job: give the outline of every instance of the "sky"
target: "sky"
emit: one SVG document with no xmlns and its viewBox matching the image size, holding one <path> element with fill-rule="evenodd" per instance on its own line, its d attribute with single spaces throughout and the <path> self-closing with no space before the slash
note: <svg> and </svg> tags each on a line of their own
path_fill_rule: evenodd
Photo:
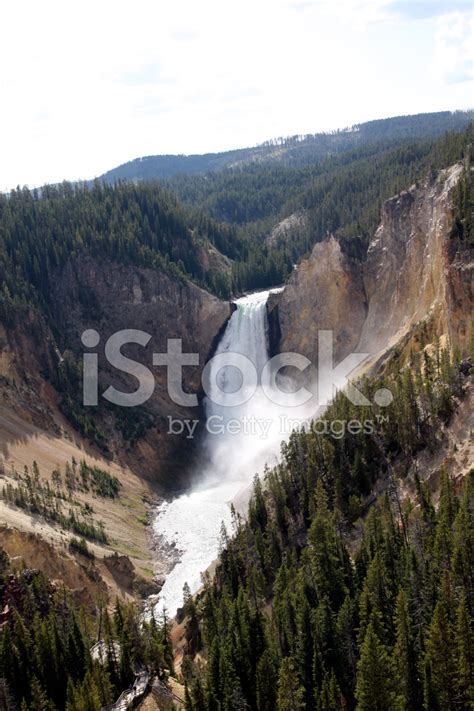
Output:
<svg viewBox="0 0 474 711">
<path fill-rule="evenodd" d="M 333 129 L 372 119 L 419 112 L 474 108 L 474 23 L 471 0 L 198 0 L 99 0 L 20 0 L 3 4 L 0 31 L 0 191 L 27 184 L 31 187 L 50 182 L 91 178 L 135 157 L 165 153 L 200 153 L 254 145 L 271 138 Z"/>
</svg>

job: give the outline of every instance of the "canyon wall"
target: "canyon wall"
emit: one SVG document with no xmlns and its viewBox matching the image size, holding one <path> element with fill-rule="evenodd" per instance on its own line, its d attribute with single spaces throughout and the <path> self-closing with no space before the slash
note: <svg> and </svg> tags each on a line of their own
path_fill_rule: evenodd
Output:
<svg viewBox="0 0 474 711">
<path fill-rule="evenodd" d="M 65 266 L 53 279 L 48 317 L 29 309 L 14 327 L 0 326 L 0 407 L 55 437 L 79 437 L 77 428 L 64 409 L 64 393 L 67 387 L 77 388 L 70 396 L 79 403 L 81 383 L 54 383 L 54 375 L 70 356 L 79 367 L 84 348 L 79 337 L 85 329 L 96 329 L 100 335 L 99 354 L 101 393 L 109 384 L 130 393 L 138 387 L 136 379 L 111 367 L 103 358 L 103 346 L 110 334 L 128 327 L 144 331 L 152 336 L 147 347 L 127 345 L 124 354 L 143 363 L 152 371 L 157 385 L 148 403 L 131 413 L 113 411 L 101 400 L 101 407 L 87 414 L 102 432 L 107 456 L 120 461 L 141 476 L 177 490 L 186 483 L 186 469 L 193 454 L 193 441 L 168 434 L 168 416 L 195 419 L 201 415 L 200 408 L 182 408 L 168 399 L 165 368 L 152 365 L 152 353 L 166 351 L 168 338 L 181 338 L 183 350 L 199 354 L 199 366 L 183 367 L 184 390 L 200 394 L 200 374 L 231 314 L 231 306 L 190 282 L 159 270 L 102 261 L 85 254 Z M 467 355 L 473 340 L 473 252 L 452 238 L 454 189 L 463 171 L 460 164 L 435 174 L 383 204 L 380 223 L 363 262 L 350 258 L 333 235 L 315 246 L 310 256 L 296 268 L 283 292 L 271 296 L 268 306 L 271 351 L 295 351 L 317 361 L 318 330 L 333 330 L 335 362 L 339 362 L 350 352 L 369 352 L 373 362 L 398 344 L 408 341 L 421 323 L 429 339 L 442 336 Z M 124 430 L 128 429 L 143 419 L 144 427 L 130 439 Z M 94 437 L 82 438 L 83 446 L 90 446 Z M 3 456 L 10 456 L 7 441 Z"/>
<path fill-rule="evenodd" d="M 269 318 L 271 350 L 287 351 L 300 353 L 315 361 L 316 359 L 319 330 L 332 330 L 334 334 L 334 352 L 338 361 L 356 348 L 366 316 L 366 300 L 362 277 L 362 266 L 352 261 L 344 254 L 338 241 L 332 235 L 326 241 L 316 244 L 309 258 L 303 261 L 297 266 L 284 290 L 280 293 L 271 295 L 269 301 Z"/>
<path fill-rule="evenodd" d="M 167 489 L 180 488 L 186 484 L 186 462 L 193 452 L 192 441 L 168 434 L 168 416 L 194 419 L 201 415 L 200 407 L 183 407 L 175 404 L 167 394 L 165 366 L 153 366 L 153 353 L 167 352 L 167 339 L 181 339 L 183 352 L 199 354 L 199 366 L 183 366 L 183 387 L 186 392 L 201 394 L 201 370 L 213 351 L 217 339 L 231 313 L 231 306 L 189 281 L 172 276 L 160 270 L 126 266 L 109 261 L 98 261 L 86 254 L 57 273 L 52 286 L 49 325 L 42 316 L 32 310 L 27 313 L 23 322 L 12 328 L 2 327 L 0 334 L 0 406 L 58 438 L 69 432 L 68 436 L 78 436 L 70 424 L 64 416 L 64 392 L 70 385 L 72 398 L 78 404 L 77 415 L 87 417 L 102 433 L 107 456 L 116 459 L 142 476 L 162 484 Z M 122 348 L 123 354 L 145 365 L 153 374 L 155 388 L 152 397 L 139 408 L 112 408 L 99 396 L 99 408 L 82 408 L 82 381 L 54 387 L 58 365 L 71 360 L 80 367 L 83 351 L 92 350 L 99 354 L 100 394 L 111 384 L 124 392 L 134 392 L 138 384 L 136 378 L 112 367 L 104 358 L 104 345 L 111 334 L 124 329 L 138 329 L 152 336 L 146 347 L 129 344 Z M 94 349 L 83 348 L 80 335 L 87 329 L 95 329 L 100 335 L 100 344 Z M 124 417 L 126 429 L 133 430 L 138 420 L 144 423 L 143 431 L 130 442 L 123 432 Z M 3 455 L 9 457 L 8 446 Z"/>
<path fill-rule="evenodd" d="M 451 236 L 454 218 L 453 191 L 462 174 L 462 164 L 456 164 L 451 168 L 431 174 L 424 182 L 413 186 L 383 204 L 380 224 L 369 246 L 366 258 L 362 263 L 346 257 L 337 240 L 332 236 L 315 246 L 309 258 L 303 261 L 291 277 L 285 291 L 271 297 L 269 305 L 270 332 L 273 350 L 300 352 L 315 362 L 317 358 L 317 330 L 330 328 L 334 331 L 335 360 L 339 361 L 351 352 L 368 352 L 373 361 L 409 335 L 417 324 L 424 323 L 432 337 L 446 338 L 466 356 L 473 339 L 474 273 L 473 250 L 459 245 Z"/>
</svg>

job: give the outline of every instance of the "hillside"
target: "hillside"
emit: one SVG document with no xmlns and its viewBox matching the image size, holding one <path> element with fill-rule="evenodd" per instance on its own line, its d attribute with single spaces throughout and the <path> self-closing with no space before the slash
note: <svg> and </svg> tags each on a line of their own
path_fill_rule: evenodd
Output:
<svg viewBox="0 0 474 711">
<path fill-rule="evenodd" d="M 317 169 L 320 177 L 294 184 L 298 195 L 270 217 L 272 221 L 298 207 L 300 219 L 276 230 L 270 244 L 205 214 L 206 207 L 183 206 L 157 183 L 46 187 L 39 191 L 18 190 L 0 199 L 1 299 L 1 403 L 4 419 L 3 458 L 18 471 L 36 461 L 47 480 L 55 468 L 90 455 L 100 468 L 123 478 L 145 495 L 186 487 L 192 469 L 194 442 L 167 435 L 167 416 L 195 417 L 196 413 L 171 403 L 165 391 L 165 369 L 155 369 L 156 386 L 150 400 L 131 414 L 100 399 L 97 409 L 81 406 L 81 332 L 93 328 L 100 334 L 102 346 L 112 333 L 130 325 L 151 334 L 148 347 L 128 346 L 128 354 L 151 364 L 152 352 L 166 350 L 167 338 L 183 338 L 183 349 L 200 354 L 200 368 L 185 370 L 185 389 L 200 394 L 200 374 L 231 312 L 228 303 L 214 296 L 251 285 L 263 287 L 279 281 L 309 249 L 313 255 L 294 271 L 282 296 L 269 308 L 273 347 L 296 349 L 314 359 L 311 335 L 321 324 L 314 311 L 330 315 L 342 341 L 339 356 L 358 343 L 346 335 L 365 320 L 368 294 L 379 281 L 376 264 L 382 255 L 372 244 L 378 202 L 400 185 L 407 188 L 414 171 L 422 175 L 430 164 L 442 167 L 464 154 L 472 129 L 448 135 L 436 141 L 415 143 L 412 148 L 381 148 L 375 145 L 360 152 L 351 151 Z M 461 261 L 458 266 L 459 279 L 438 293 L 438 302 L 451 304 L 443 323 L 462 317 L 469 275 Z M 276 205 L 289 177 L 283 168 L 256 173 L 262 189 L 269 190 Z M 100 392 L 108 386 L 133 389 L 135 380 L 111 367 L 100 354 Z M 386 315 L 379 319 L 385 326 L 383 340 L 398 333 L 402 322 L 410 318 L 413 324 L 423 316 L 419 308 L 415 316 L 408 317 L 406 300 L 401 293 L 395 326 Z M 439 285 L 444 256 L 435 236 L 429 251 L 438 255 L 435 274 L 406 277 L 412 286 L 420 278 Z M 458 197 L 459 234 L 468 246 L 470 228 Z M 98 517 L 108 524 L 114 539 L 114 503 Z M 132 554 L 143 569 L 146 543 L 142 530 L 138 552 Z M 249 189 L 245 182 L 236 189 L 237 200 L 259 192 Z M 349 288 L 346 296 L 332 279 L 339 270 Z M 418 264 L 419 243 L 413 243 L 413 255 L 406 257 L 406 263 Z M 384 295 L 376 292 L 371 300 L 379 316 Z M 394 233 L 390 250 L 395 258 L 399 242 Z M 363 279 L 359 279 L 366 251 L 369 256 Z M 22 528 L 29 531 L 32 522 L 21 515 Z M 137 518 L 143 519 L 144 503 L 137 503 Z M 425 293 L 425 315 L 434 295 Z M 452 220 L 444 204 L 440 208 L 444 220 Z M 470 330 L 466 324 L 463 348 L 467 348 Z M 430 225 L 419 223 L 416 229 L 425 234 Z M 84 503 L 94 505 L 85 491 Z M 330 279 L 324 292 L 324 273 Z M 374 323 L 366 330 L 374 336 Z"/>
<path fill-rule="evenodd" d="M 353 351 L 371 354 L 370 368 L 358 382 L 369 403 L 357 406 L 340 391 L 323 415 L 293 433 L 277 465 L 256 478 L 246 518 L 235 513 L 232 531 L 223 530 L 218 565 L 195 600 L 184 597 L 182 616 L 183 642 L 179 655 L 180 670 L 188 684 L 188 706 L 195 711 L 220 707 L 286 711 L 313 709 L 328 711 L 388 709 L 398 711 L 471 709 L 474 698 L 473 621 L 474 520 L 473 375 L 474 252 L 470 235 L 472 221 L 471 168 L 468 161 L 435 173 L 384 203 L 380 223 L 361 261 L 347 255 L 332 235 L 315 246 L 309 259 L 300 264 L 283 291 L 270 297 L 270 326 L 274 353 L 296 350 L 316 361 L 319 329 L 335 330 L 336 363 Z M 390 405 L 377 399 L 382 388 L 390 393 Z"/>
<path fill-rule="evenodd" d="M 271 327 L 274 334 L 273 349 L 303 353 L 313 362 L 317 361 L 317 343 L 319 329 L 332 329 L 335 334 L 335 354 L 338 362 L 352 352 L 368 352 L 373 362 L 396 350 L 403 364 L 404 350 L 409 351 L 418 340 L 428 342 L 435 337 L 457 349 L 464 356 L 469 355 L 474 336 L 471 314 L 474 310 L 472 219 L 471 207 L 465 214 L 466 230 L 461 238 L 455 226 L 460 214 L 459 195 L 463 181 L 470 181 L 471 168 L 458 163 L 445 170 L 435 172 L 384 203 L 378 227 L 369 243 L 365 257 L 360 259 L 345 251 L 345 241 L 336 239 L 332 233 L 315 245 L 309 257 L 301 261 L 291 276 L 283 293 L 272 296 L 269 305 Z"/>
<path fill-rule="evenodd" d="M 228 151 L 198 155 L 162 155 L 141 157 L 110 170 L 99 178 L 108 183 L 124 180 L 131 181 L 148 181 L 158 179 L 165 179 L 182 174 L 191 176 L 237 167 L 241 168 L 251 164 L 273 163 L 282 166 L 300 166 L 312 164 L 328 157 L 365 145 L 377 143 L 389 143 L 409 139 L 430 138 L 438 136 L 447 131 L 462 130 L 474 117 L 474 111 L 466 112 L 459 111 L 404 116 L 372 121 L 328 133 L 324 133 L 275 139 L 258 146 Z"/>
<path fill-rule="evenodd" d="M 152 557 L 146 529 L 150 507 L 159 493 L 186 486 L 189 474 L 182 464 L 186 456 L 192 461 L 193 447 L 183 447 L 182 438 L 167 436 L 167 416 L 195 416 L 194 412 L 177 406 L 167 397 L 164 368 L 156 369 L 156 386 L 147 404 L 133 412 L 113 406 L 100 396 L 97 408 L 82 405 L 82 331 L 93 328 L 100 334 L 99 394 L 109 386 L 134 391 L 136 379 L 114 368 L 103 356 L 103 346 L 112 334 L 125 328 L 141 329 L 150 336 L 149 348 L 128 345 L 128 353 L 152 367 L 152 353 L 166 350 L 168 338 L 182 338 L 184 350 L 199 353 L 201 370 L 213 347 L 214 340 L 231 312 L 228 304 L 201 287 L 225 283 L 229 262 L 211 241 L 212 237 L 227 239 L 233 232 L 207 221 L 204 233 L 169 194 L 155 187 L 93 188 L 65 185 L 31 193 L 25 189 L 0 198 L 0 465 L 0 521 L 20 534 L 2 533 L 3 546 L 15 557 L 23 547 L 24 559 L 30 567 L 48 559 L 47 571 L 64 570 L 63 560 L 79 573 L 85 568 L 96 579 L 93 594 L 139 596 L 140 579 L 151 581 L 158 561 L 157 575 L 164 572 L 159 560 Z M 103 481 L 118 481 L 118 489 L 104 496 L 78 474 L 71 478 L 70 472 L 84 464 Z M 200 391 L 199 369 L 187 369 L 185 386 L 192 392 Z M 90 562 L 69 545 L 83 536 L 96 562 Z M 127 556 L 116 571 L 112 553 Z M 39 542 L 28 538 L 29 534 L 37 534 Z M 34 470 L 39 481 L 31 479 Z"/>
<path fill-rule="evenodd" d="M 191 168 L 172 176 L 163 176 L 161 181 L 194 216 L 205 232 L 216 233 L 211 239 L 220 251 L 233 260 L 230 270 L 230 290 L 235 293 L 281 284 L 285 281 L 295 264 L 329 233 L 334 233 L 345 241 L 348 252 L 362 256 L 375 229 L 383 201 L 422 178 L 430 168 L 446 167 L 462 158 L 465 145 L 472 141 L 472 112 L 443 112 L 369 122 L 348 131 L 271 142 L 254 150 L 268 157 L 247 160 L 250 149 L 243 149 L 244 160 L 209 166 L 209 170 L 197 173 Z M 159 176 L 151 168 L 157 158 L 141 159 L 140 164 L 150 165 L 150 170 L 139 184 L 155 181 Z M 225 223 L 232 226 L 233 236 L 221 238 Z M 132 172 L 120 176 L 120 180 L 138 181 Z M 220 224 L 217 230 L 208 226 L 209 218 Z M 225 285 L 218 284 L 220 294 L 225 294 Z M 219 154 L 222 161 L 227 154 Z"/>
</svg>

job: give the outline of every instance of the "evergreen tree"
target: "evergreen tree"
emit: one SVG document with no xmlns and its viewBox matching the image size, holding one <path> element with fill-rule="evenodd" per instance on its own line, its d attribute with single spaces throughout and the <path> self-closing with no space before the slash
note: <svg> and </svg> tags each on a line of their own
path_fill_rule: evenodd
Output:
<svg viewBox="0 0 474 711">
<path fill-rule="evenodd" d="M 257 711 L 273 711 L 276 707 L 276 695 L 278 679 L 278 664 L 271 650 L 267 648 L 263 653 L 258 662 L 256 672 L 256 699 Z"/>
<path fill-rule="evenodd" d="M 460 704 L 467 709 L 474 709 L 474 641 L 473 622 L 468 609 L 465 595 L 463 594 L 459 604 L 457 616 L 456 642 L 457 660 L 457 676 L 459 693 L 461 698 Z"/>
<path fill-rule="evenodd" d="M 310 555 L 312 567 L 312 577 L 319 600 L 327 597 L 338 608 L 343 601 L 347 590 L 345 583 L 343 563 L 340 556 L 333 516 L 329 510 L 327 497 L 322 480 L 319 479 L 316 487 L 315 500 L 315 516 L 308 533 L 308 541 L 310 545 Z"/>
<path fill-rule="evenodd" d="M 396 641 L 394 649 L 394 661 L 398 674 L 399 688 L 403 697 L 404 707 L 407 711 L 418 711 L 421 707 L 422 701 L 418 676 L 418 663 L 412 629 L 408 605 L 404 590 L 401 588 L 398 596 L 395 615 L 396 625 Z"/>
<path fill-rule="evenodd" d="M 301 685 L 293 660 L 288 657 L 282 660 L 278 680 L 277 707 L 277 711 L 300 711 L 305 708 L 304 699 L 304 691 Z"/>
<path fill-rule="evenodd" d="M 329 676 L 326 672 L 323 680 L 322 687 L 317 700 L 317 711 L 345 711 L 346 706 L 345 701 L 338 684 L 333 670 Z"/>
<path fill-rule="evenodd" d="M 357 702 L 356 711 L 398 711 L 403 709 L 403 701 L 398 693 L 396 679 L 396 671 L 386 647 L 380 640 L 377 631 L 382 625 L 374 614 L 367 628 L 361 648 L 357 672 L 356 696 Z"/>
<path fill-rule="evenodd" d="M 457 673 L 455 649 L 452 643 L 454 638 L 454 632 L 446 600 L 443 595 L 436 605 L 428 636 L 427 651 L 431 672 L 431 686 L 435 693 L 439 705 L 443 710 L 450 711 L 455 710 L 457 697 L 456 680 Z M 427 701 L 425 698 L 425 706 Z"/>
</svg>

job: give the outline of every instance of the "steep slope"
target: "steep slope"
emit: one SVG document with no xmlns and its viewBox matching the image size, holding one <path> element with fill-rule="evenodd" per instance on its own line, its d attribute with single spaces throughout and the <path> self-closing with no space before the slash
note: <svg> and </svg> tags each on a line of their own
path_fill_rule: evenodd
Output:
<svg viewBox="0 0 474 711">
<path fill-rule="evenodd" d="M 165 367 L 153 367 L 153 353 L 167 352 L 167 338 L 181 339 L 183 351 L 199 355 L 199 365 L 182 369 L 185 391 L 200 395 L 200 374 L 231 311 L 230 304 L 197 285 L 198 275 L 225 273 L 229 263 L 167 196 L 153 189 L 75 189 L 67 186 L 42 190 L 41 196 L 22 191 L 0 199 L 1 245 L 0 340 L 0 520 L 25 534 L 35 531 L 53 547 L 60 557 L 81 561 L 81 552 L 68 550 L 73 535 L 85 536 L 90 553 L 95 556 L 98 579 L 106 581 L 105 589 L 132 594 L 132 581 L 152 577 L 154 564 L 146 531 L 148 508 L 159 492 L 182 489 L 188 482 L 194 443 L 182 436 L 168 434 L 168 416 L 199 418 L 200 406 L 189 408 L 176 405 L 167 393 Z M 147 367 L 156 384 L 150 399 L 138 408 L 115 408 L 100 396 L 110 384 L 124 392 L 135 392 L 138 380 L 110 365 L 103 353 L 109 336 L 125 329 L 143 330 L 150 338 L 147 348 L 124 344 L 122 353 Z M 98 353 L 98 407 L 85 407 L 82 398 L 82 359 L 84 350 Z M 122 573 L 101 562 L 115 551 L 129 557 L 128 587 L 124 588 Z M 96 348 L 85 348 L 80 340 L 83 331 L 94 328 L 101 338 Z M 105 494 L 91 484 L 91 472 L 97 479 Z"/>
<path fill-rule="evenodd" d="M 182 350 L 199 354 L 199 366 L 184 368 L 184 390 L 200 394 L 200 374 L 232 309 L 229 304 L 201 287 L 209 271 L 213 278 L 229 268 L 229 260 L 218 251 L 217 243 L 231 244 L 233 234 L 180 209 L 173 197 L 152 185 L 107 187 L 95 186 L 91 191 L 83 187 L 45 188 L 39 195 L 20 191 L 0 200 L 2 230 L 0 364 L 1 443 L 9 505 L 2 504 L 5 520 L 27 532 L 40 527 L 42 534 L 64 549 L 72 532 L 88 530 L 91 549 L 100 559 L 114 550 L 129 555 L 138 571 L 150 574 L 145 527 L 147 505 L 157 491 L 178 491 L 188 483 L 195 441 L 168 433 L 168 417 L 198 419 L 201 409 L 177 406 L 166 394 L 165 368 L 152 366 L 152 353 L 166 351 L 168 338 L 182 339 Z M 420 348 L 438 338 L 446 338 L 466 354 L 472 337 L 472 253 L 460 237 L 455 227 L 456 193 L 463 166 L 457 165 L 430 177 L 384 204 L 381 223 L 363 261 L 354 257 L 341 235 L 329 237 L 315 245 L 310 258 L 299 265 L 282 294 L 271 298 L 269 315 L 273 350 L 296 350 L 315 360 L 318 329 L 335 330 L 337 361 L 353 350 L 369 350 L 374 362 L 393 348 L 402 359 L 417 340 Z M 128 343 L 123 353 L 147 366 L 156 382 L 152 397 L 138 409 L 114 408 L 99 396 L 99 407 L 82 406 L 82 332 L 93 328 L 101 336 L 98 346 L 88 350 L 99 353 L 99 393 L 111 385 L 129 393 L 136 388 L 136 379 L 111 366 L 104 358 L 104 344 L 114 332 L 130 328 L 145 331 L 151 338 L 146 348 Z M 63 479 L 74 460 L 118 478 L 122 485 L 116 497 L 99 496 L 85 486 L 52 496 L 59 501 L 77 500 L 79 521 L 67 519 L 66 504 L 60 503 L 68 534 L 40 516 L 34 498 L 44 499 L 55 486 L 52 473 L 58 468 Z M 16 488 L 25 486 L 24 466 L 31 472 L 36 460 L 41 479 L 28 508 L 12 512 L 11 501 L 25 503 Z M 96 527 L 104 523 L 106 540 Z M 53 510 L 42 504 L 51 519 Z"/>
<path fill-rule="evenodd" d="M 309 258 L 301 261 L 291 276 L 283 292 L 271 296 L 269 302 L 269 315 L 272 350 L 299 352 L 315 362 L 316 358 L 319 330 L 333 330 L 335 355 L 339 360 L 356 348 L 366 316 L 366 300 L 361 273 L 361 264 L 351 260 L 342 250 L 340 242 L 332 236 L 325 241 L 315 245 Z"/>
<path fill-rule="evenodd" d="M 315 247 L 309 259 L 298 267 L 283 292 L 272 297 L 269 312 L 274 350 L 296 350 L 316 361 L 318 327 L 336 330 L 336 361 L 353 351 L 369 351 L 372 371 L 360 385 L 369 400 L 362 407 L 340 392 L 318 420 L 294 433 L 282 447 L 280 463 L 256 480 L 246 519 L 237 518 L 232 536 L 224 535 L 220 558 L 197 603 L 187 600 L 183 612 L 184 642 L 179 651 L 182 673 L 189 680 L 191 703 L 212 709 L 217 700 L 232 707 L 235 698 L 249 709 L 442 709 L 469 708 L 473 698 L 473 665 L 464 652 L 470 644 L 474 594 L 473 565 L 474 547 L 473 372 L 470 357 L 474 310 L 471 181 L 470 166 L 458 164 L 439 172 L 384 203 L 380 223 L 363 261 L 348 256 L 342 243 L 332 235 Z M 390 402 L 377 399 L 381 387 L 390 391 Z"/>
<path fill-rule="evenodd" d="M 188 281 L 175 279 L 161 270 L 127 266 L 111 261 L 99 261 L 85 255 L 79 260 L 72 260 L 51 278 L 51 328 L 31 309 L 26 322 L 3 330 L 1 402 L 22 418 L 54 434 L 64 430 L 64 414 L 79 434 L 106 455 L 115 457 L 141 475 L 172 488 L 179 488 L 186 482 L 175 458 L 182 444 L 180 438 L 167 436 L 167 416 L 197 417 L 196 413 L 176 405 L 168 396 L 166 388 L 166 368 L 152 366 L 152 354 L 167 352 L 167 339 L 181 339 L 183 352 L 198 353 L 200 366 L 183 368 L 184 388 L 191 392 L 200 393 L 200 373 L 213 348 L 214 339 L 230 315 L 230 305 Z M 134 413 L 110 406 L 99 396 L 99 407 L 83 407 L 82 402 L 81 353 L 85 350 L 80 339 L 86 329 L 98 330 L 101 341 L 95 351 L 99 353 L 99 394 L 112 385 L 124 392 L 133 392 L 137 386 L 136 379 L 114 368 L 104 357 L 104 345 L 111 335 L 124 329 L 138 329 L 151 336 L 147 347 L 128 345 L 125 350 L 128 356 L 149 368 L 156 380 L 153 396 Z M 80 295 L 86 292 L 94 308 L 84 307 Z"/>
<path fill-rule="evenodd" d="M 472 326 L 468 318 L 474 306 L 472 251 L 457 258 L 466 261 L 465 268 L 470 270 L 471 279 L 466 281 L 466 290 L 460 295 L 465 323 L 459 323 L 459 312 L 452 300 L 453 280 L 457 282 L 451 264 L 457 249 L 450 239 L 454 220 L 453 190 L 461 178 L 463 166 L 459 164 L 448 170 L 430 176 L 422 186 L 411 188 L 385 203 L 382 212 L 381 223 L 369 247 L 363 274 L 363 279 L 368 305 L 368 310 L 358 346 L 359 350 L 375 353 L 386 349 L 406 335 L 415 324 L 424 320 L 431 321 L 438 336 L 447 336 L 453 346 L 459 346 L 465 353 L 469 346 Z"/>
<path fill-rule="evenodd" d="M 439 138 L 429 138 L 430 132 L 420 138 L 404 138 L 376 143 L 362 143 L 356 147 L 302 166 L 263 163 L 197 176 L 182 175 L 168 181 L 168 185 L 184 204 L 208 214 L 215 219 L 235 225 L 239 248 L 233 255 L 232 283 L 234 291 L 240 292 L 283 283 L 299 259 L 309 254 L 315 243 L 322 241 L 331 233 L 343 241 L 347 253 L 360 258 L 365 255 L 369 242 L 377 227 L 383 202 L 418 180 L 423 180 L 429 170 L 446 168 L 462 158 L 467 146 L 474 141 L 472 122 L 464 131 L 447 133 Z"/>
<path fill-rule="evenodd" d="M 189 282 L 177 282 L 158 270 L 133 268 L 109 262 L 102 265 L 91 259 L 85 259 L 74 269 L 69 264 L 54 284 L 53 297 L 56 331 L 61 334 L 62 351 L 50 330 L 32 313 L 25 324 L 2 330 L 0 406 L 0 462 L 4 463 L 4 473 L 0 475 L 0 492 L 7 486 L 19 486 L 18 475 L 37 464 L 40 475 L 55 490 L 54 471 L 60 471 L 63 479 L 72 462 L 85 462 L 118 479 L 121 489 L 115 499 L 100 499 L 92 491 L 74 492 L 74 501 L 93 510 L 91 522 L 103 525 L 108 541 L 104 543 L 88 540 L 88 547 L 95 555 L 98 580 L 104 580 L 109 593 L 133 594 L 131 583 L 125 590 L 121 581 L 117 582 L 101 561 L 115 551 L 130 558 L 133 575 L 147 579 L 162 572 L 159 551 L 152 553 L 146 530 L 149 509 L 158 492 L 180 489 L 188 483 L 194 443 L 182 436 L 168 434 L 168 416 L 199 418 L 200 408 L 180 408 L 167 397 L 164 368 L 151 368 L 156 376 L 155 393 L 146 406 L 130 414 L 104 407 L 84 409 L 81 405 L 81 383 L 79 379 L 65 381 L 61 374 L 65 363 L 78 363 L 79 335 L 86 328 L 97 328 L 102 337 L 101 348 L 110 334 L 125 327 L 141 328 L 151 335 L 150 347 L 143 352 L 127 354 L 151 367 L 151 353 L 166 351 L 166 338 L 183 338 L 183 350 L 199 354 L 201 366 L 184 368 L 184 387 L 189 392 L 200 392 L 199 373 L 213 347 L 214 338 L 230 314 L 230 306 Z M 61 567 L 54 557 L 54 550 L 60 551 L 60 557 L 80 562 L 67 550 L 72 533 L 39 515 L 5 502 L 0 495 L 0 521 L 25 533 L 34 532 L 51 544 L 51 567 L 57 566 L 57 577 L 61 577 Z M 100 392 L 110 383 L 127 393 L 136 390 L 136 382 L 103 363 L 101 357 Z M 89 285 L 101 304 L 101 316 L 96 320 L 85 315 L 77 298 L 78 284 Z"/>
<path fill-rule="evenodd" d="M 39 192 L 15 191 L 9 196 L 0 196 L 0 243 L 2 288 L 0 292 L 0 318 L 3 325 L 2 374 L 5 378 L 3 395 L 18 412 L 28 411 L 34 424 L 54 431 L 58 406 L 78 432 L 110 455 L 125 454 L 150 430 L 162 441 L 156 457 L 165 461 L 173 446 L 169 438 L 162 437 L 165 414 L 176 414 L 176 407 L 167 400 L 163 367 L 157 374 L 157 386 L 144 412 L 131 412 L 125 408 L 111 409 L 101 397 L 97 408 L 82 406 L 82 331 L 96 329 L 100 338 L 99 351 L 103 354 L 106 341 L 114 332 L 130 329 L 143 330 L 150 338 L 147 351 L 136 345 L 134 352 L 152 366 L 152 352 L 165 352 L 168 338 L 183 338 L 183 350 L 199 354 L 201 369 L 212 348 L 213 342 L 231 312 L 228 304 L 197 285 L 225 282 L 228 263 L 208 237 L 228 241 L 233 235 L 207 219 L 198 221 L 180 208 L 173 196 L 156 186 L 73 186 L 66 184 L 55 187 L 47 186 Z M 136 378 L 127 378 L 100 356 L 101 393 L 106 385 L 128 382 L 129 392 L 136 390 Z M 135 467 L 142 468 L 152 477 L 156 466 L 148 448 L 129 457 Z M 195 391 L 200 388 L 199 367 L 185 372 L 185 385 Z"/>
<path fill-rule="evenodd" d="M 136 388 L 136 380 L 110 365 L 103 356 L 103 346 L 109 337 L 124 329 L 134 328 L 144 332 L 151 337 L 146 347 L 131 344 L 123 348 L 124 353 L 149 368 L 155 380 L 154 393 L 144 405 L 132 410 L 131 422 L 123 408 L 114 409 L 120 432 L 111 431 L 116 438 L 116 446 L 109 444 L 111 450 L 124 457 L 128 464 L 143 475 L 160 482 L 169 489 L 178 489 L 186 485 L 188 473 L 181 465 L 185 462 L 181 455 L 190 456 L 190 446 L 184 447 L 183 438 L 168 435 L 168 417 L 199 417 L 199 408 L 186 408 L 176 404 L 169 396 L 167 390 L 167 369 L 163 366 L 153 366 L 153 353 L 167 353 L 167 339 L 181 339 L 183 352 L 197 354 L 199 358 L 199 366 L 183 366 L 183 387 L 188 392 L 200 394 L 202 370 L 212 351 L 214 342 L 231 313 L 230 305 L 186 280 L 176 280 L 161 271 L 122 265 L 108 261 L 100 262 L 85 256 L 79 261 L 69 264 L 53 285 L 54 313 L 57 323 L 61 324 L 61 342 L 74 352 L 81 351 L 80 334 L 88 328 L 96 329 L 101 335 L 100 357 L 101 391 L 111 384 L 124 392 L 133 392 Z M 78 296 L 81 290 L 87 289 L 94 302 L 100 305 L 98 311 L 91 313 L 82 309 Z M 128 442 L 126 430 L 129 423 L 132 427 L 142 415 L 145 419 L 146 430 Z M 102 415 L 105 422 L 110 415 L 103 411 Z"/>
<path fill-rule="evenodd" d="M 431 173 L 425 181 L 389 200 L 383 206 L 380 225 L 369 245 L 366 259 L 361 261 L 348 257 L 339 241 L 332 236 L 315 246 L 310 257 L 302 263 L 291 277 L 285 291 L 272 297 L 269 308 L 275 350 L 301 352 L 315 362 L 317 358 L 317 330 L 325 328 L 334 330 L 336 356 L 339 361 L 350 352 L 368 352 L 373 360 L 407 337 L 417 325 L 423 325 L 428 341 L 444 337 L 466 355 L 472 343 L 472 314 L 474 305 L 472 248 L 461 244 L 452 236 L 455 217 L 455 189 L 463 175 L 463 164 L 457 164 L 449 169 Z"/>
</svg>

